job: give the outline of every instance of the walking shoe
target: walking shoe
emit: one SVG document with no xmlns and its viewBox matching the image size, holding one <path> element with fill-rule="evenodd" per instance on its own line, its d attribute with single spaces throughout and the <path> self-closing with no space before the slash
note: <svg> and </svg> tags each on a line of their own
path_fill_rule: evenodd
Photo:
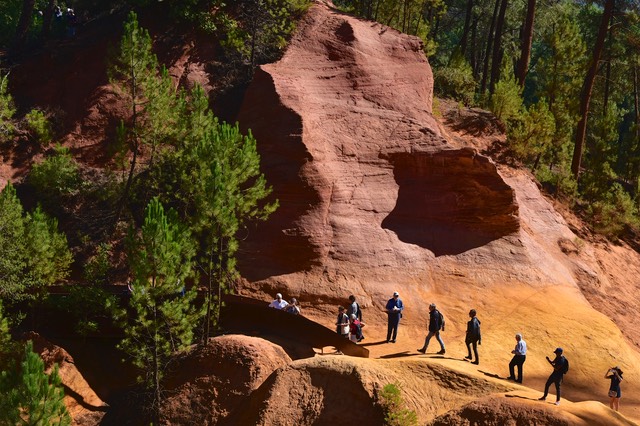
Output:
<svg viewBox="0 0 640 426">
<path fill-rule="evenodd" d="M 426 352 L 426 348 L 419 348 L 421 349 L 417 349 L 417 351 L 422 353 L 425 354 Z"/>
<path fill-rule="evenodd" d="M 560 401 L 559 400 L 555 402 L 556 407 L 557 406 L 560 405 Z"/>
<path fill-rule="evenodd" d="M 505 379 L 508 380 L 516 381 L 516 378 L 512 376 L 510 376 Z"/>
<path fill-rule="evenodd" d="M 392 343 L 396 343 L 396 341 L 397 340 L 393 339 L 389 341 Z"/>
<path fill-rule="evenodd" d="M 537 400 L 544 401 L 546 400 L 546 397 L 544 396 L 542 397 L 541 397 Z"/>
<path fill-rule="evenodd" d="M 442 355 L 446 353 L 445 349 L 442 349 L 438 352 L 436 353 Z"/>
<path fill-rule="evenodd" d="M 472 356 L 465 356 L 465 359 L 471 360 L 472 358 Z"/>
<path fill-rule="evenodd" d="M 479 361 L 475 360 L 477 361 L 472 362 L 472 364 L 479 365 Z"/>
</svg>

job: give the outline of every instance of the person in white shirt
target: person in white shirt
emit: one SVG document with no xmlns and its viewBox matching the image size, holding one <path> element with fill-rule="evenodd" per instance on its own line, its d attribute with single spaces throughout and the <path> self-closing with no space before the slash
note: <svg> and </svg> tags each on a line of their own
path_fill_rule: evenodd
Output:
<svg viewBox="0 0 640 426">
<path fill-rule="evenodd" d="M 270 308 L 274 308 L 280 310 L 284 309 L 288 306 L 288 302 L 282 298 L 282 294 L 281 293 L 277 293 L 276 295 L 276 299 L 272 301 L 269 305 Z"/>
<path fill-rule="evenodd" d="M 514 380 L 519 383 L 522 383 L 523 377 L 522 371 L 523 369 L 523 365 L 526 359 L 527 346 L 522 336 L 523 335 L 519 333 L 514 336 L 517 342 L 514 350 L 511 351 L 514 355 L 509 365 L 510 375 L 507 379 L 510 380 Z M 517 378 L 515 377 L 514 372 L 514 367 L 517 366 L 518 372 Z"/>
</svg>

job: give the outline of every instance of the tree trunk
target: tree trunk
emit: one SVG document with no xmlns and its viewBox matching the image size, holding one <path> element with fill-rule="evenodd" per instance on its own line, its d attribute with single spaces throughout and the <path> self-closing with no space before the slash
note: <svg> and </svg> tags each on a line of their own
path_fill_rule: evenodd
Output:
<svg viewBox="0 0 640 426">
<path fill-rule="evenodd" d="M 51 28 L 53 17 L 55 4 L 55 0 L 48 0 L 47 6 L 44 11 L 43 18 L 43 23 L 41 35 L 42 40 L 46 40 L 50 37 Z"/>
<path fill-rule="evenodd" d="M 496 22 L 496 26 L 493 49 L 492 59 L 491 76 L 489 88 L 490 94 L 493 94 L 495 86 L 500 77 L 502 54 L 503 50 L 502 49 L 501 42 L 508 0 L 502 0 L 501 3 L 498 18 Z"/>
<path fill-rule="evenodd" d="M 526 14 L 524 30 L 522 39 L 521 56 L 518 65 L 517 76 L 520 87 L 524 87 L 525 80 L 528 70 L 532 45 L 535 14 L 536 0 L 528 0 L 527 14 Z"/>
<path fill-rule="evenodd" d="M 467 0 L 467 4 L 466 11 L 465 20 L 462 37 L 460 41 L 460 52 L 464 57 L 467 47 L 468 39 L 469 35 L 471 19 L 473 12 L 473 0 Z"/>
<path fill-rule="evenodd" d="M 14 51 L 20 51 L 26 41 L 27 36 L 28 32 L 32 19 L 33 11 L 35 3 L 35 0 L 23 0 L 21 14 L 17 26 L 14 39 L 13 46 L 12 46 Z"/>
<path fill-rule="evenodd" d="M 613 33 L 613 15 L 612 13 L 611 20 L 609 23 L 608 40 L 607 56 L 604 86 L 603 112 L 603 116 L 607 117 L 606 116 L 608 108 L 608 104 L 610 91 L 611 67 L 612 55 Z"/>
<path fill-rule="evenodd" d="M 592 57 L 582 90 L 580 101 L 580 119 L 577 129 L 573 156 L 571 170 L 575 179 L 578 180 L 585 140 L 587 123 L 589 108 L 593 87 L 605 41 L 608 30 L 609 22 L 613 13 L 615 0 L 606 0 L 598 34 Z"/>
<path fill-rule="evenodd" d="M 487 40 L 487 44 L 485 52 L 482 78 L 481 85 L 481 94 L 484 94 L 488 77 L 489 67 L 493 43 L 493 39 L 495 24 L 496 21 L 500 3 L 500 0 L 496 0 L 493 13 L 489 31 Z"/>
</svg>

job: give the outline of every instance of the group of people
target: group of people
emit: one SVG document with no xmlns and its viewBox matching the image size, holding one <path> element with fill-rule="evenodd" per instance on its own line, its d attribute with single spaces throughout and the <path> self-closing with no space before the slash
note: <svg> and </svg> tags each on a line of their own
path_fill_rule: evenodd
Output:
<svg viewBox="0 0 640 426">
<path fill-rule="evenodd" d="M 300 307 L 296 298 L 291 298 L 290 303 L 284 300 L 281 293 L 277 293 L 275 299 L 269 304 L 269 308 L 273 308 L 278 310 L 282 310 L 295 315 L 299 315 L 301 311 Z"/>
<path fill-rule="evenodd" d="M 354 295 L 350 295 L 348 307 L 339 306 L 336 322 L 336 332 L 342 336 L 356 343 L 364 339 L 362 330 L 365 325 L 362 320 L 362 311 Z M 556 394 L 556 405 L 560 405 L 561 393 L 561 386 L 564 375 L 569 371 L 569 363 L 561 347 L 554 349 L 555 359 L 545 358 L 554 369 L 545 384 L 544 395 L 538 399 L 543 401 L 547 398 L 550 386 L 555 384 Z M 475 309 L 470 309 L 465 336 L 465 342 L 468 354 L 464 357 L 475 365 L 479 364 L 478 346 L 482 341 L 480 322 Z M 424 345 L 416 351 L 425 354 L 431 340 L 434 336 L 441 347 L 437 354 L 443 355 L 447 352 L 440 332 L 445 330 L 445 318 L 434 303 L 430 303 L 429 308 L 429 316 L 428 333 L 425 338 Z M 396 343 L 399 324 L 404 310 L 404 305 L 398 292 L 394 292 L 391 298 L 386 302 L 385 309 L 388 319 L 386 343 Z M 515 335 L 516 345 L 511 352 L 513 356 L 509 364 L 509 375 L 507 379 L 519 383 L 523 383 L 523 365 L 526 361 L 527 345 L 521 333 Z M 608 369 L 605 378 L 611 381 L 608 395 L 610 399 L 610 407 L 618 411 L 621 394 L 622 371 L 618 366 Z M 295 314 L 300 314 L 300 309 L 296 299 L 292 298 L 290 303 L 283 299 L 279 292 L 274 300 L 270 303 L 269 307 L 283 310 Z"/>
<path fill-rule="evenodd" d="M 556 405 L 560 405 L 561 393 L 561 385 L 564 375 L 568 372 L 569 362 L 563 354 L 563 349 L 559 347 L 554 350 L 555 356 L 553 360 L 546 356 L 547 361 L 554 368 L 545 385 L 543 396 L 538 399 L 544 401 L 548 395 L 551 384 L 555 384 L 556 394 Z M 464 357 L 475 365 L 479 364 L 478 346 L 482 340 L 480 327 L 481 323 L 477 316 L 476 309 L 471 309 L 468 314 L 470 319 L 467 323 L 465 342 L 468 354 Z M 445 330 L 445 322 L 444 317 L 437 308 L 435 303 L 430 303 L 429 308 L 429 316 L 428 333 L 425 338 L 424 345 L 416 351 L 425 354 L 431 340 L 434 336 L 440 345 L 440 350 L 437 354 L 446 354 L 445 343 L 440 336 L 440 332 Z M 515 334 L 516 344 L 512 351 L 513 357 L 509 364 L 509 379 L 522 384 L 523 376 L 523 365 L 526 359 L 527 348 L 526 343 L 521 333 Z M 388 300 L 385 308 L 388 316 L 388 325 L 386 342 L 396 343 L 397 330 L 404 306 L 398 292 L 394 292 L 392 298 Z M 619 400 L 621 396 L 620 384 L 622 380 L 622 371 L 617 367 L 611 367 L 604 376 L 611 381 L 609 392 L 610 407 L 617 411 L 619 407 Z M 514 374 L 517 367 L 517 376 Z"/>
<path fill-rule="evenodd" d="M 350 295 L 348 308 L 345 314 L 345 309 L 343 306 L 339 306 L 338 310 L 338 314 L 336 322 L 336 332 L 342 336 L 350 340 L 356 344 L 364 339 L 364 336 L 361 329 L 366 325 L 362 322 L 362 311 L 354 295 Z"/>
</svg>

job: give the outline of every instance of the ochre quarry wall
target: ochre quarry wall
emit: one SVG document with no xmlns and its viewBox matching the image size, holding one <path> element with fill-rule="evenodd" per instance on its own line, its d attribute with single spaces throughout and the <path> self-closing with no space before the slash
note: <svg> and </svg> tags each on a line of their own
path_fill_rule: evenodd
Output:
<svg viewBox="0 0 640 426">
<path fill-rule="evenodd" d="M 447 127 L 432 106 L 433 77 L 420 40 L 373 22 L 360 20 L 336 11 L 329 3 L 317 2 L 312 6 L 280 61 L 259 67 L 244 100 L 237 120 L 256 137 L 265 175 L 282 207 L 266 221 L 246 231 L 239 255 L 239 268 L 245 281 L 236 289 L 241 294 L 270 300 L 277 291 L 300 300 L 303 314 L 333 329 L 337 305 L 346 304 L 348 295 L 355 294 L 365 313 L 367 343 L 372 357 L 412 356 L 423 343 L 429 303 L 436 302 L 447 318 L 447 354 L 459 359 L 465 356 L 464 335 L 469 308 L 478 309 L 483 329 L 482 355 L 485 371 L 506 376 L 516 331 L 524 333 L 531 348 L 527 362 L 527 386 L 540 389 L 550 371 L 544 357 L 561 345 L 573 360 L 563 396 L 575 400 L 594 399 L 606 402 L 605 368 L 618 364 L 629 373 L 626 412 L 639 419 L 637 391 L 639 331 L 613 303 L 609 303 L 600 290 L 624 283 L 624 289 L 625 311 L 640 308 L 633 283 L 619 269 L 604 270 L 612 260 L 576 234 L 539 189 L 529 172 L 494 162 L 480 131 L 465 134 L 464 127 Z M 399 291 L 405 307 L 397 344 L 385 346 L 386 318 L 383 308 L 393 291 Z M 640 257 L 631 250 L 626 258 L 631 271 L 640 269 Z M 605 300 L 595 308 L 590 303 Z M 431 353 L 439 348 L 432 342 Z"/>
</svg>

